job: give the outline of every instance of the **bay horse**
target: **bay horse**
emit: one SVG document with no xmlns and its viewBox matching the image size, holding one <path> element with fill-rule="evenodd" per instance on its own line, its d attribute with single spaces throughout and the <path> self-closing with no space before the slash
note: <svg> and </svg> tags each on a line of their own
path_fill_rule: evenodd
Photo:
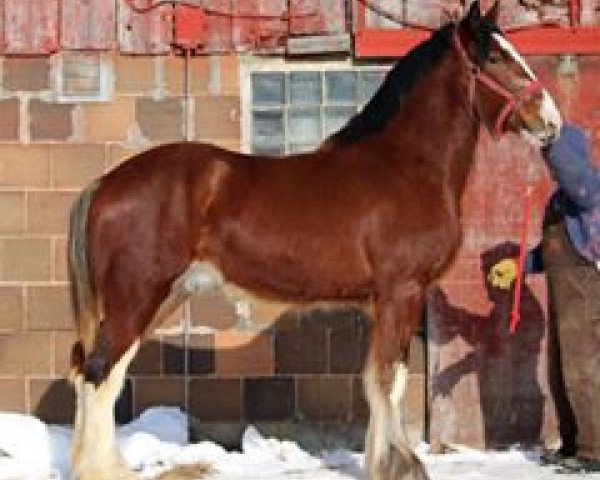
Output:
<svg viewBox="0 0 600 480">
<path fill-rule="evenodd" d="M 83 480 L 138 478 L 124 464 L 116 445 L 113 409 L 128 367 L 146 333 L 194 293 L 223 288 L 236 300 L 243 294 L 302 306 L 323 303 L 362 305 L 370 314 L 369 345 L 364 368 L 364 387 L 371 412 L 366 439 L 365 467 L 370 480 L 426 479 L 428 474 L 409 446 L 402 426 L 402 401 L 406 387 L 408 345 L 420 321 L 427 289 L 450 265 L 461 243 L 460 202 L 482 124 L 495 136 L 512 131 L 541 146 L 557 135 L 562 121 L 555 103 L 496 25 L 497 3 L 484 15 L 475 1 L 462 20 L 448 23 L 398 61 L 367 106 L 314 152 L 279 158 L 244 155 L 205 144 L 191 142 L 162 145 L 136 155 L 87 187 L 74 203 L 71 214 L 68 252 L 72 299 L 78 339 L 72 350 L 72 372 L 78 398 L 71 458 L 74 477 Z"/>
</svg>

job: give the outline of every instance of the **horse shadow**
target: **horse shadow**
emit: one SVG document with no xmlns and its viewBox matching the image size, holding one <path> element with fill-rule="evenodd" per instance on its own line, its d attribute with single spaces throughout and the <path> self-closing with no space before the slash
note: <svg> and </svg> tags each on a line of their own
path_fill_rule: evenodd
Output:
<svg viewBox="0 0 600 480">
<path fill-rule="evenodd" d="M 190 439 L 196 440 L 209 438 L 229 447 L 237 448 L 245 425 L 257 424 L 276 436 L 301 436 L 310 445 L 318 445 L 324 441 L 328 447 L 335 445 L 340 433 L 346 446 L 361 447 L 368 411 L 363 394 L 361 374 L 368 338 L 368 318 L 362 310 L 347 308 L 303 311 L 285 311 L 274 316 L 274 320 L 263 324 L 242 325 L 231 319 L 221 324 L 219 320 L 213 319 L 214 328 L 199 328 L 200 318 L 189 329 L 169 328 L 146 339 L 128 370 L 128 376 L 115 407 L 115 416 L 118 424 L 128 423 L 152 406 L 178 407 L 190 415 Z M 32 402 L 32 413 L 46 422 L 56 424 L 72 424 L 75 407 L 74 389 L 64 377 L 48 382 Z"/>
<path fill-rule="evenodd" d="M 540 351 L 545 332 L 544 311 L 531 289 L 524 282 L 521 300 L 521 320 L 514 334 L 509 332 L 509 321 L 513 298 L 513 290 L 502 290 L 491 286 L 487 280 L 488 269 L 501 259 L 518 256 L 518 245 L 507 241 L 480 254 L 480 265 L 488 298 L 493 306 L 487 315 L 475 314 L 463 308 L 452 305 L 442 290 L 438 289 L 432 294 L 437 314 L 443 323 L 434 340 L 439 345 L 446 345 L 459 338 L 470 346 L 470 351 L 457 361 L 445 366 L 432 376 L 431 395 L 433 400 L 440 396 L 450 396 L 460 380 L 469 375 L 475 375 L 478 385 L 486 448 L 500 448 L 516 444 L 539 445 L 543 424 L 544 398 L 538 377 Z"/>
</svg>

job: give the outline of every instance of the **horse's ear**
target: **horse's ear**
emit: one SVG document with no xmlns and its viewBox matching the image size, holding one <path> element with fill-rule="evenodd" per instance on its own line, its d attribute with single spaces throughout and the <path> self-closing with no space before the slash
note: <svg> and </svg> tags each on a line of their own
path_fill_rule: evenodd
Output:
<svg viewBox="0 0 600 480">
<path fill-rule="evenodd" d="M 464 28 L 471 32 L 477 31 L 480 25 L 481 21 L 481 13 L 479 1 L 475 0 L 471 4 L 468 12 L 461 23 Z"/>
<path fill-rule="evenodd" d="M 485 19 L 489 21 L 491 23 L 495 25 L 496 25 L 498 20 L 499 14 L 499 4 L 500 4 L 499 0 L 496 0 L 493 5 L 488 11 L 485 16 Z"/>
</svg>

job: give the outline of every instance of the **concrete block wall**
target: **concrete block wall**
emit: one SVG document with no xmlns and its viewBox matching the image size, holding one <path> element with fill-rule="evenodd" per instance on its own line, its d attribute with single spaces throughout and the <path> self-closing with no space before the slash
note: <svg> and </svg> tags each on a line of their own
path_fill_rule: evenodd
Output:
<svg viewBox="0 0 600 480">
<path fill-rule="evenodd" d="M 191 106 L 188 111 L 183 103 L 184 62 L 178 57 L 104 56 L 90 58 L 102 64 L 112 80 L 96 101 L 84 101 L 76 94 L 72 102 L 56 94 L 60 81 L 61 58 L 3 58 L 0 67 L 0 411 L 30 412 L 50 422 L 69 423 L 73 413 L 73 392 L 65 379 L 74 336 L 69 301 L 65 256 L 68 212 L 74 197 L 86 184 L 132 155 L 154 144 L 183 139 L 187 123 L 191 139 L 210 142 L 235 150 L 240 150 L 240 86 L 239 59 L 234 56 L 202 57 L 191 59 Z M 252 304 L 252 324 L 240 327 L 233 305 L 217 294 L 196 297 L 173 315 L 143 346 L 133 365 L 116 413 L 125 422 L 151 405 L 174 405 L 188 410 L 196 419 L 197 430 L 214 435 L 213 425 L 229 425 L 229 434 L 215 439 L 232 443 L 245 423 L 312 425 L 319 432 L 329 431 L 330 425 L 361 429 L 368 415 L 360 381 L 361 362 L 366 340 L 365 319 L 356 312 L 318 312 L 300 315 L 283 315 L 266 305 Z M 409 426 L 414 437 L 420 439 L 425 425 L 425 374 L 424 343 L 417 338 L 408 398 L 411 414 Z M 100 84 L 100 78 L 87 79 L 93 84 Z M 77 67 L 77 56 L 69 60 Z M 353 436 L 360 443 L 361 434 Z"/>
</svg>

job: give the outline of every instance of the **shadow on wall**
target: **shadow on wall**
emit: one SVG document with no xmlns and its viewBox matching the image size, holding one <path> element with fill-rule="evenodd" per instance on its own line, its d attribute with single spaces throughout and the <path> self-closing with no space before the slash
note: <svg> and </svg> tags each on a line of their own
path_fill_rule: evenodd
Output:
<svg viewBox="0 0 600 480">
<path fill-rule="evenodd" d="M 436 341 L 440 346 L 459 338 L 471 346 L 470 352 L 454 363 L 446 366 L 433 377 L 431 394 L 433 399 L 439 396 L 450 396 L 458 382 L 467 375 L 476 375 L 484 426 L 485 446 L 489 448 L 509 446 L 518 443 L 528 445 L 539 444 L 543 425 L 544 399 L 538 379 L 538 368 L 541 345 L 545 330 L 545 319 L 542 307 L 526 283 L 523 284 L 521 303 L 521 320 L 514 335 L 509 333 L 509 320 L 514 292 L 491 287 L 485 279 L 490 267 L 503 258 L 518 256 L 518 246 L 507 241 L 481 254 L 481 269 L 488 297 L 493 306 L 488 315 L 478 315 L 450 304 L 444 293 L 439 288 L 432 294 L 439 317 L 443 319 L 444 324 Z"/>
<path fill-rule="evenodd" d="M 119 423 L 128 422 L 147 408 L 158 405 L 175 406 L 189 412 L 196 430 L 192 436 L 212 439 L 234 447 L 241 437 L 241 432 L 248 423 L 271 426 L 271 433 L 290 436 L 308 435 L 309 426 L 326 443 L 335 439 L 329 432 L 337 431 L 339 435 L 347 437 L 348 445 L 361 446 L 368 412 L 362 391 L 361 370 L 367 342 L 367 318 L 361 311 L 353 309 L 285 313 L 267 328 L 258 331 L 235 328 L 188 334 L 167 334 L 145 340 L 131 365 L 125 387 L 116 407 L 116 418 Z M 75 398 L 73 388 L 62 378 L 49 385 L 35 406 L 33 414 L 51 423 L 72 423 Z"/>
<path fill-rule="evenodd" d="M 343 446 L 356 449 L 362 448 L 369 409 L 363 395 L 361 372 L 367 344 L 368 319 L 364 313 L 356 309 L 287 312 L 265 329 L 256 331 L 233 328 L 192 335 L 185 340 L 184 335 L 167 335 L 145 341 L 129 370 L 129 377 L 116 408 L 116 420 L 121 423 L 129 421 L 149 407 L 158 405 L 177 406 L 190 413 L 192 439 L 210 439 L 229 447 L 237 447 L 243 430 L 248 423 L 254 424 L 267 434 L 296 439 L 303 447 L 313 450 Z M 407 424 L 409 436 L 422 439 L 425 426 L 425 344 L 422 338 L 416 338 L 411 347 L 410 375 L 407 396 Z M 33 412 L 43 419 L 55 423 L 68 423 L 73 420 L 74 392 L 65 380 L 58 380 L 48 388 Z"/>
</svg>

